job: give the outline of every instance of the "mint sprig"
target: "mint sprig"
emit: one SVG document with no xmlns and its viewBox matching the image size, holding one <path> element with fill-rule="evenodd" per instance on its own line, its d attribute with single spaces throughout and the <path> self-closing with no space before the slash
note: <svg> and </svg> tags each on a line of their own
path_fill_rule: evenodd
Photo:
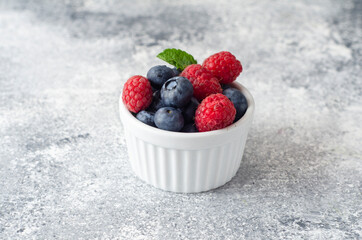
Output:
<svg viewBox="0 0 362 240">
<path fill-rule="evenodd" d="M 192 55 L 191 55 L 186 52 L 179 49 L 172 48 L 169 48 L 158 54 L 157 57 L 176 67 L 177 69 L 182 71 L 183 70 L 189 65 L 193 64 L 197 64 L 197 62 Z"/>
</svg>

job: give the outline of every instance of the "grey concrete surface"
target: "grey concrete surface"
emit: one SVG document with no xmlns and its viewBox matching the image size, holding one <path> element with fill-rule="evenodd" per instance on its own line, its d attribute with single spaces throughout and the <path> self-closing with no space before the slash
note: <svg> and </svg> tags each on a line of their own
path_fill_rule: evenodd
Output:
<svg viewBox="0 0 362 240">
<path fill-rule="evenodd" d="M 362 2 L 329 0 L 309 1 L 185 1 L 117 1 L 109 0 L 41 1 L 1 0 L 0 5 L 0 239 L 362 239 L 362 233 L 362 68 Z M 236 176 L 226 185 L 210 192 L 198 194 L 177 194 L 161 191 L 145 184 L 132 174 L 128 160 L 122 126 L 118 116 L 117 103 L 122 84 L 133 74 L 145 75 L 150 67 L 162 63 L 154 56 L 168 46 L 180 48 L 192 53 L 199 62 L 211 54 L 223 50 L 229 50 L 241 60 L 245 69 L 239 79 L 252 93 L 256 102 L 256 113 L 241 166 Z"/>
</svg>

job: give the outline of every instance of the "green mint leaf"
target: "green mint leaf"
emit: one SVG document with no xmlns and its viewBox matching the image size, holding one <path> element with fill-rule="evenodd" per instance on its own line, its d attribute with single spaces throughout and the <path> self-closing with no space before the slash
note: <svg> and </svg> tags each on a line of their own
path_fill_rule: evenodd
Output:
<svg viewBox="0 0 362 240">
<path fill-rule="evenodd" d="M 169 48 L 158 54 L 157 57 L 176 67 L 177 69 L 182 71 L 183 70 L 189 65 L 193 64 L 197 64 L 197 62 L 192 55 L 191 55 L 186 52 L 179 49 Z"/>
</svg>

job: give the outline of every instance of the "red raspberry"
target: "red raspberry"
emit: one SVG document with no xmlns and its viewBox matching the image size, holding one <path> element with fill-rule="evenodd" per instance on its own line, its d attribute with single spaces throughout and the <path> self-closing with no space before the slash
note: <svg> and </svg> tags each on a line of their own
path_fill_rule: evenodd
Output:
<svg viewBox="0 0 362 240">
<path fill-rule="evenodd" d="M 236 110 L 233 104 L 225 95 L 219 93 L 217 94 L 213 94 L 204 99 L 198 107 L 195 114 L 195 121 L 197 129 L 201 132 L 210 131 L 224 128 L 232 124 L 234 120 L 236 114 Z"/>
<path fill-rule="evenodd" d="M 206 59 L 205 60 L 202 67 L 206 68 L 211 71 L 214 76 L 217 77 L 220 82 L 220 83 L 227 84 L 232 82 L 239 76 L 242 71 L 242 66 L 239 60 L 236 59 L 235 56 L 231 54 L 232 53 L 225 51 L 223 51 L 212 55 Z"/>
<path fill-rule="evenodd" d="M 185 77 L 190 80 L 193 86 L 194 90 L 194 96 L 200 101 L 201 101 L 205 98 L 211 94 L 219 93 L 223 92 L 220 84 L 217 78 L 214 77 L 210 71 L 205 68 L 204 68 L 199 64 L 193 64 L 186 67 L 181 74 L 181 76 Z"/>
<path fill-rule="evenodd" d="M 128 79 L 124 86 L 122 96 L 123 103 L 124 103 L 129 111 L 136 113 L 147 108 L 151 103 L 152 101 L 152 89 L 150 83 L 147 78 L 137 75 Z"/>
</svg>

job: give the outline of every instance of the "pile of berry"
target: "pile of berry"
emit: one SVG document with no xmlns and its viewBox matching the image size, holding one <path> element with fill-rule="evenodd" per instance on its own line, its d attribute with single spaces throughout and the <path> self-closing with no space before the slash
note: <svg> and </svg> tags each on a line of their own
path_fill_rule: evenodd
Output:
<svg viewBox="0 0 362 240">
<path fill-rule="evenodd" d="M 215 130 L 225 128 L 240 119 L 246 111 L 248 106 L 245 96 L 237 89 L 229 85 L 237 78 L 242 71 L 242 64 L 229 52 L 219 52 L 207 58 L 202 65 L 198 64 L 194 58 L 189 54 L 183 51 L 175 49 L 167 49 L 157 56 L 176 67 L 172 69 L 164 65 L 155 66 L 150 69 L 147 74 L 147 78 L 138 75 L 132 77 L 125 83 L 122 95 L 122 99 L 128 110 L 135 114 L 136 118 L 145 124 L 165 130 L 187 132 L 202 132 Z"/>
</svg>

